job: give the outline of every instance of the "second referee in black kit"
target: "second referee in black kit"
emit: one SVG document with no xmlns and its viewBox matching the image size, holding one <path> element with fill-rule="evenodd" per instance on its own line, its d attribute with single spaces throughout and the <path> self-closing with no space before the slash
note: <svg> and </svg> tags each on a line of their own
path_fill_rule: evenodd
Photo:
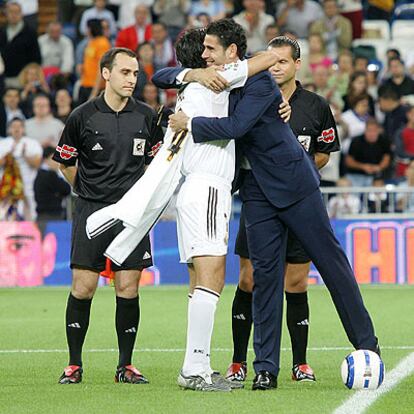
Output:
<svg viewBox="0 0 414 414">
<path fill-rule="evenodd" d="M 98 209 L 118 201 L 144 173 L 145 167 L 151 160 L 163 137 L 162 131 L 157 125 L 157 114 L 148 106 L 131 98 L 137 81 L 138 63 L 135 53 L 125 48 L 113 48 L 104 54 L 100 63 L 101 76 L 105 82 L 105 89 L 102 95 L 76 108 L 69 117 L 54 155 L 54 160 L 60 163 L 62 172 L 77 194 L 73 217 L 71 254 L 72 286 L 66 309 L 66 333 L 69 352 L 69 363 L 58 382 L 62 384 L 80 383 L 82 379 L 82 348 L 88 327 L 91 304 L 98 282 L 100 272 L 104 270 L 106 262 L 103 253 L 115 237 L 124 227 L 120 224 L 100 237 L 92 240 L 87 239 L 85 227 L 87 217 Z M 116 312 L 115 321 L 119 351 L 119 358 L 114 381 L 138 384 L 149 382 L 132 363 L 132 354 L 137 333 L 140 315 L 138 287 L 142 269 L 152 265 L 150 241 L 148 235 L 120 267 L 113 265 L 115 276 Z"/>
<path fill-rule="evenodd" d="M 334 118 L 326 100 L 315 93 L 305 90 L 295 78 L 296 73 L 300 67 L 300 48 L 298 42 L 286 36 L 279 36 L 270 41 L 268 47 L 276 49 L 281 58 L 277 64 L 269 69 L 281 90 L 284 98 L 288 100 L 292 110 L 291 118 L 289 123 L 295 135 L 306 151 L 314 158 L 316 165 L 320 170 L 329 160 L 329 154 L 340 149 Z M 308 275 L 310 268 L 310 259 L 295 235 L 289 232 L 286 256 L 285 291 L 287 303 L 287 324 L 291 339 L 293 358 L 292 379 L 298 381 L 315 381 L 314 373 L 306 361 L 306 353 L 308 336 L 309 312 L 307 293 Z M 228 369 L 226 377 L 233 381 L 244 381 L 247 373 L 247 351 L 252 323 L 252 304 L 253 270 L 249 255 L 244 218 L 242 211 L 236 244 L 235 253 L 240 256 L 240 265 L 239 282 L 233 302 L 232 311 L 232 328 L 234 349 L 233 360 Z"/>
</svg>

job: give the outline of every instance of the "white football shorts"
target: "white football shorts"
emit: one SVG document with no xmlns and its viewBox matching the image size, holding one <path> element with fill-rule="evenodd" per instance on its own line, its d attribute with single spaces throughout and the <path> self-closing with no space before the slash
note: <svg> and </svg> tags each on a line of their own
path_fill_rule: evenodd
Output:
<svg viewBox="0 0 414 414">
<path fill-rule="evenodd" d="M 192 263 L 192 258 L 198 256 L 222 256 L 227 254 L 228 242 L 229 221 L 231 212 L 231 185 L 226 181 L 215 176 L 196 174 L 191 174 L 186 177 L 179 191 L 177 199 L 177 232 L 180 258 L 180 262 L 185 263 Z"/>
</svg>

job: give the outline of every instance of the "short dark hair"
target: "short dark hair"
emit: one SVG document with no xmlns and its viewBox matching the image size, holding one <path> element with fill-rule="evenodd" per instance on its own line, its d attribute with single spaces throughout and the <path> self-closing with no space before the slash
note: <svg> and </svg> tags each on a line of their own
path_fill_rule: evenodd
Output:
<svg viewBox="0 0 414 414">
<path fill-rule="evenodd" d="M 137 57 L 136 53 L 131 50 L 127 48 L 119 47 L 115 47 L 110 49 L 109 49 L 102 57 L 100 61 L 100 69 L 101 73 L 104 68 L 106 68 L 110 70 L 108 71 L 112 71 L 115 59 L 118 54 L 125 54 L 130 57 L 137 59 Z"/>
<path fill-rule="evenodd" d="M 388 63 L 389 64 L 394 61 L 398 61 L 400 64 L 404 66 L 404 61 L 400 58 L 402 57 L 392 56 L 394 57 L 389 58 Z"/>
<path fill-rule="evenodd" d="M 101 36 L 103 35 L 102 20 L 100 19 L 92 18 L 94 19 L 89 19 L 87 22 L 87 26 L 89 29 L 92 37 L 96 37 Z"/>
<path fill-rule="evenodd" d="M 8 92 L 11 91 L 16 91 L 19 95 L 20 98 L 20 93 L 21 89 L 17 87 L 13 86 L 9 86 L 4 89 L 3 96 Z"/>
<path fill-rule="evenodd" d="M 245 32 L 242 26 L 235 22 L 233 19 L 225 18 L 212 22 L 207 26 L 206 30 L 206 34 L 211 35 L 217 36 L 221 45 L 226 49 L 232 44 L 235 44 L 237 47 L 237 53 L 239 58 L 241 59 L 245 56 L 247 48 L 247 40 Z"/>
<path fill-rule="evenodd" d="M 383 84 L 378 89 L 378 98 L 389 99 L 394 101 L 398 101 L 402 98 L 399 92 L 391 86 Z"/>
<path fill-rule="evenodd" d="M 378 121 L 375 117 L 370 116 L 366 121 L 366 126 L 371 125 L 376 125 L 377 127 L 381 127 L 380 123 Z"/>
<path fill-rule="evenodd" d="M 204 49 L 203 42 L 206 34 L 204 29 L 193 29 L 187 31 L 180 37 L 175 46 L 176 50 L 176 55 L 178 60 L 184 68 L 202 68 L 206 67 L 206 63 L 202 56 Z"/>
<path fill-rule="evenodd" d="M 17 121 L 21 123 L 24 127 L 25 125 L 25 120 L 23 118 L 16 116 L 11 119 L 11 120 L 7 122 L 7 130 L 11 125 L 11 124 Z"/>
<path fill-rule="evenodd" d="M 354 107 L 360 102 L 366 100 L 369 104 L 369 96 L 367 93 L 364 93 L 357 95 L 350 98 L 349 106 L 352 108 L 356 108 Z"/>
<path fill-rule="evenodd" d="M 301 52 L 299 44 L 296 40 L 288 36 L 278 36 L 274 38 L 268 43 L 268 47 L 272 48 L 276 48 L 285 46 L 289 46 L 291 49 L 291 55 L 293 59 L 295 61 L 300 58 L 301 54 Z"/>
</svg>

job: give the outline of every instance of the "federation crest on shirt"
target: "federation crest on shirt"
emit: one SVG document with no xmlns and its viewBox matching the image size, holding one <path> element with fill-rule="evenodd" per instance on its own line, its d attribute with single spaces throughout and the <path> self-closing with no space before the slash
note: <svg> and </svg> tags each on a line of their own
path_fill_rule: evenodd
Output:
<svg viewBox="0 0 414 414">
<path fill-rule="evenodd" d="M 309 152 L 311 141 L 311 136 L 307 135 L 299 135 L 297 138 L 300 144 L 302 145 L 306 152 Z"/>
<path fill-rule="evenodd" d="M 331 143 L 335 140 L 335 133 L 334 128 L 328 128 L 330 129 L 323 130 L 321 136 L 320 135 L 317 139 L 318 142 Z"/>
<path fill-rule="evenodd" d="M 133 155 L 136 156 L 144 156 L 145 150 L 145 146 L 146 140 L 141 138 L 134 138 L 133 143 Z"/>
</svg>

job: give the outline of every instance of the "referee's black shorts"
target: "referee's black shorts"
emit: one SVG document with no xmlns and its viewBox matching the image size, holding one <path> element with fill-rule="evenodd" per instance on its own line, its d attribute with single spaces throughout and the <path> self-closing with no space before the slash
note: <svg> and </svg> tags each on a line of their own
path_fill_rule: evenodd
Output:
<svg viewBox="0 0 414 414">
<path fill-rule="evenodd" d="M 88 216 L 98 210 L 106 206 L 106 204 L 86 200 L 79 197 L 75 201 L 72 228 L 71 259 L 71 268 L 77 268 L 90 270 L 100 272 L 105 269 L 106 257 L 103 255 L 106 249 L 114 239 L 124 228 L 121 222 L 92 240 L 88 239 L 85 227 Z M 152 266 L 152 260 L 150 240 L 148 234 L 120 267 L 112 263 L 112 271 L 127 270 L 140 270 Z"/>
<path fill-rule="evenodd" d="M 311 261 L 310 257 L 308 255 L 297 238 L 292 232 L 288 231 L 288 235 L 286 255 L 286 263 L 297 264 L 307 263 Z M 249 254 L 245 224 L 244 214 L 242 208 L 240 219 L 238 232 L 235 245 L 235 254 L 243 258 L 249 258 Z"/>
</svg>

